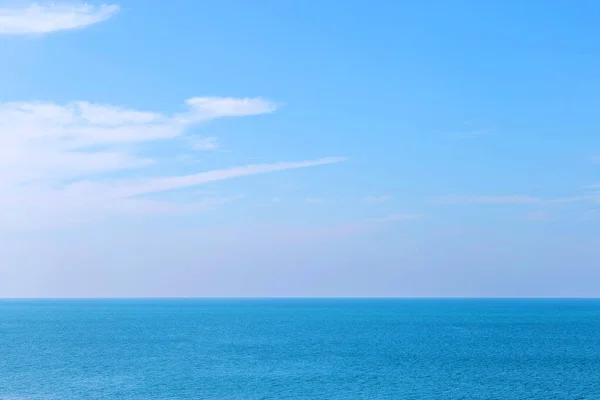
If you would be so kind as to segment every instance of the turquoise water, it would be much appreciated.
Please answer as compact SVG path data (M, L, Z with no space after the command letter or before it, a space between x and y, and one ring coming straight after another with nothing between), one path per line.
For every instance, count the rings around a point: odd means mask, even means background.
M596 300L59 300L30 301L2 300L0 304L0 400L89 399L236 399L516 399L600 399L600 301Z

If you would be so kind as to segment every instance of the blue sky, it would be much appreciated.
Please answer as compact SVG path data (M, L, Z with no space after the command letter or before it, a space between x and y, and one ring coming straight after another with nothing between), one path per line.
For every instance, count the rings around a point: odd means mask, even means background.
M590 1L510 1L346 2L288 1L149 1L39 3L0 0L0 145L0 297L212 296L599 296L600 262L600 135L600 83L599 3Z

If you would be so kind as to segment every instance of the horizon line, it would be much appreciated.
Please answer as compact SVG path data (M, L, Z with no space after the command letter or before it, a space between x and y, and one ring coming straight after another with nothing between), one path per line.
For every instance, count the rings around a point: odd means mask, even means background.
M0 301L7 300L286 300L380 300L450 300L454 299L473 300L600 300L600 296L568 296L564 297L556 296L125 296L121 296L107 297L103 296L85 297L0 297Z

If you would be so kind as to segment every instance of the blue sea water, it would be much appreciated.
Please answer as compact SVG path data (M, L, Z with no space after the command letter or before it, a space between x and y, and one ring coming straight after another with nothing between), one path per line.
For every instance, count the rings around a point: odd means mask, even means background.
M4 300L0 301L0 400L137 399L152 400L207 399L409 399L515 399L600 399L600 300L350 300L295 300Z

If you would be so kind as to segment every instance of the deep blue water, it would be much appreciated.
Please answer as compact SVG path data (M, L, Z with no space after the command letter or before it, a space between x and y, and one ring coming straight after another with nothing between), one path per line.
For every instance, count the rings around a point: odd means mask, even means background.
M444 399L542 399L600 399L600 300L42 300L38 301L0 300L0 400L53 399L171 399Z

